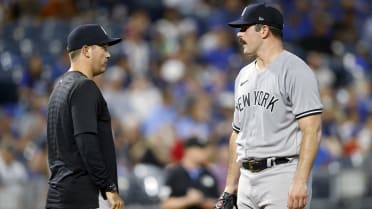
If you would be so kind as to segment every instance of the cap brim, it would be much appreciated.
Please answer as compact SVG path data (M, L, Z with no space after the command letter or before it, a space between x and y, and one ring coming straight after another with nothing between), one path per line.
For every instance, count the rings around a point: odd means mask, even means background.
M227 24L231 27L238 28L242 28L240 27L250 25L254 24L254 23L242 20L243 19L240 19L233 21Z
M185 148L206 148L207 146L207 144L190 144L185 146L187 147Z
M116 44L122 41L122 38L108 38L107 44L109 45L107 46L111 46Z

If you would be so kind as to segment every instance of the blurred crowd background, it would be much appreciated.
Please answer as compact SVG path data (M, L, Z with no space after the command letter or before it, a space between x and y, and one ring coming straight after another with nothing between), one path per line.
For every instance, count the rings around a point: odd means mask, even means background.
M39 209L44 207L48 175L46 137L46 113L48 97L56 79L70 67L65 48L67 35L76 25L84 23L100 23L111 36L125 38L122 43L110 48L112 56L106 73L95 80L101 89L106 99L111 113L119 166L119 184L128 208L159 208L159 194L166 167L182 159L185 141L194 136L208 143L206 164L218 178L222 192L226 172L228 139L232 130L231 125L234 107L233 94L234 79L241 67L251 61L242 55L236 36L236 31L225 24L239 16L244 6L253 1L243 0L17 0L0 0L0 209ZM314 167L313 208L372 208L372 4L372 0L268 0L263 2L272 3L283 12L285 19L284 36L285 48L301 57L311 66L319 80L321 96L324 105L322 142Z

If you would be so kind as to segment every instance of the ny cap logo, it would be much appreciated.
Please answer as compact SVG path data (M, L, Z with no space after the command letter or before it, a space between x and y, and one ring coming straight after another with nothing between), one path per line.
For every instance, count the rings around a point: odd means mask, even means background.
M244 15L246 11L247 7L245 7L241 15L241 16L245 16Z
M259 16L258 19L260 21L264 21L265 19L263 17Z
M102 26L100 26L102 30L105 34L107 37L107 33Z

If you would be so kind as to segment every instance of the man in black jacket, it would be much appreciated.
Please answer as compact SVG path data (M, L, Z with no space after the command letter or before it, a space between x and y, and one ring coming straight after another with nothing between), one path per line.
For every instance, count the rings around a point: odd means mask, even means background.
M211 172L207 166L208 158L207 143L201 139L196 137L192 137L185 140L185 152L180 164L167 168L166 173L165 182L160 192L161 206L164 209L212 209L215 202L219 195L217 180L215 176Z
M99 208L98 202L99 192L110 204L112 209L124 209L124 202L118 193L116 158L111 126L110 115L104 98L92 78L104 72L110 55L107 47L121 42L121 38L110 38L102 27L96 24L86 24L76 27L67 37L67 49L69 53L71 67L56 83L55 87L49 99L47 125L48 153L49 166L51 173L47 198L46 208L81 209Z

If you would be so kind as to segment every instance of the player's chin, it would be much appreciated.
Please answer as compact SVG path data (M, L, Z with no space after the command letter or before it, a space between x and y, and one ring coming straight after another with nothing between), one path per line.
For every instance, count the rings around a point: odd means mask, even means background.
M247 51L248 49L248 45L245 43L241 45L241 46L243 50L243 51Z
M102 73L103 72L107 69L107 64L105 63L106 64L102 64L101 69Z
M99 75L105 72L106 70L106 66L102 66L102 67L96 70L95 72L95 76Z
M252 54L252 53L246 46L244 47L243 48L243 53L247 55Z

